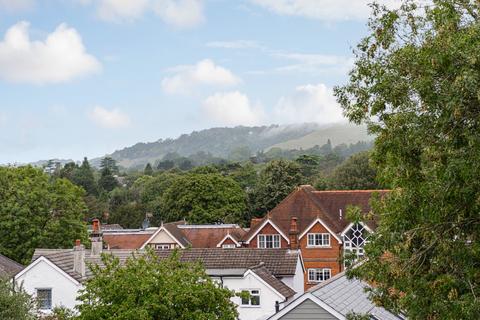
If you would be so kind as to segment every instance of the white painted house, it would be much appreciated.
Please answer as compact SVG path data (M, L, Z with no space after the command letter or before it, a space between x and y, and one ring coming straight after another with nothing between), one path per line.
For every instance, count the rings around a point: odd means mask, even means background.
M201 261L205 267L207 274L227 288L237 291L250 291L251 299L243 300L238 297L231 298L237 305L241 320L264 319L271 315L288 300L292 299L297 295L303 293L304 269L300 251L294 251L287 249L263 249L241 248L228 249L220 248L193 248L181 250L180 261ZM58 305L73 309L77 303L76 298L83 282L92 276L85 262L94 263L100 263L100 254L102 250L101 237L92 237L92 250L87 250L79 243L72 249L36 249L32 259L32 263L14 277L17 284L22 285L27 292L35 296L40 300L43 311L47 313ZM119 258L122 263L135 251L115 249L117 250L103 250L104 253L111 254ZM171 254L171 250L157 250L158 255L164 259Z

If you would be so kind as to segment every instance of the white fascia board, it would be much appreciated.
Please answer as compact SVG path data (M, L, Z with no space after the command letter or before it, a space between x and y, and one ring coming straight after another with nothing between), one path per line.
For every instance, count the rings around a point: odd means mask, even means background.
M227 234L217 245L216 247L219 248L222 246L223 242L227 240L227 239L231 239L235 244L238 248L239 247L241 246L239 242L234 239L230 234Z
M250 274L251 275L257 279L263 284L269 288L281 298L286 299L286 297L285 297L270 285L261 278L250 269L249 269L245 272L244 277L244 278L248 275Z
M145 249L145 248L162 230L166 232L183 250L185 247L163 226L161 226L146 242L142 245L140 249Z
M271 316L268 320L280 320L283 316L308 299L310 300L331 314L331 315L340 320L346 320L345 316L344 316L334 309L321 300L319 298L308 292L302 295L290 303L281 310L275 314Z
M76 285L80 285L80 283L75 279L44 256L40 256L40 257L30 264L24 269L20 272L14 276L15 281L21 277L26 273L33 268L38 264L41 262L45 262L46 263L58 272L63 276L71 281Z
M343 237L348 230L355 224L353 223L351 223L342 231L341 236ZM370 233L373 233L373 231L364 223L360 221L359 223Z
M336 239L341 245L342 241L341 238L334 232L319 218L316 218L302 233L299 237L299 240L309 232L307 231L311 231L309 230L318 223L319 223Z
M287 244L290 244L290 240L289 239L270 219L266 219L258 229L256 233L252 234L248 240L244 243L249 244L254 237L265 227L268 222L287 242Z

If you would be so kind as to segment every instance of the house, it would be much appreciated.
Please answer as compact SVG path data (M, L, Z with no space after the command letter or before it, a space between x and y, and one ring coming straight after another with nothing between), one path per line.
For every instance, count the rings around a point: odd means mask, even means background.
M365 290L368 286L365 282L355 279L347 279L344 271L335 276L311 288L306 292L293 300L277 313L268 318L268 320L281 320L310 319L335 320L340 319L345 320L349 314L367 315L370 319L387 320L402 320L407 319L402 315L397 315L392 313L381 307L376 306L368 299L368 295Z
M243 301L240 297L231 298L238 306L239 320L248 320L263 319L274 313L277 307L282 305L299 294L303 293L304 269L300 252L287 249L276 250L272 249L265 249L235 248L230 249L220 248L194 248L181 251L180 260L191 262L198 261L202 263L210 277L219 282L225 287L236 292L249 291L251 298ZM168 257L171 252L166 250L158 250L159 257Z
M146 246L161 250L167 250L177 248L236 248L241 247L240 242L246 231L237 224L224 224L196 225L188 224L184 221L177 221L179 222L163 223L157 228L135 229L113 229L105 230L102 224L103 237L106 247L112 249L144 249Z
M277 308L303 291L304 275L305 270L299 250L279 249L226 248L189 248L180 252L180 261L198 261L203 264L208 275L225 287L237 291L248 291L251 295L250 299L231 298L239 307L240 319L256 319L265 318L274 313ZM101 231L97 220L94 224L92 235L92 250L87 250L78 241L73 249L36 249L30 264L15 276L15 283L23 285L24 290L38 298L42 311L47 313L57 306L63 306L73 309L77 303L76 298L85 281L92 276L87 264L101 264L101 252L117 256L122 264L134 251L142 254L143 250L121 249L104 250ZM173 250L157 249L157 253L160 258L167 258Z
M7 279L11 278L16 274L22 270L23 270L24 266L5 256L0 254L0 278L5 279Z
M297 188L264 217L260 219L253 219L249 230L243 237L241 241L244 246L252 248L280 248L300 249L304 260L306 270L305 281L305 290L340 273L343 269L341 258L345 252L354 252L359 256L363 255L363 247L369 234L376 229L376 221L369 221L353 224L346 217L347 207L351 205L360 207L363 213L368 213L370 209L369 201L373 194L377 193L381 196L386 194L388 190L365 190L319 191L308 185L304 185Z

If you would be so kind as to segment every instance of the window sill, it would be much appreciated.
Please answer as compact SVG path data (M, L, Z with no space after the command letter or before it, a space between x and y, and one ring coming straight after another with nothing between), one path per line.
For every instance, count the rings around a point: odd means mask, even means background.
M240 307L245 308L261 308L261 305L240 305Z
M327 249L332 248L332 246L306 246L306 249Z

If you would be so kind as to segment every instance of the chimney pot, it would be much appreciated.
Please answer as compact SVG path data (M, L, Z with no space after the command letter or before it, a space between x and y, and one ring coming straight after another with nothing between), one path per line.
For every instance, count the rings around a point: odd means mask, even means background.
M94 219L92 222L92 232L90 236L91 244L91 255L94 256L98 256L102 253L103 249L103 235L101 231L101 224L99 219Z

